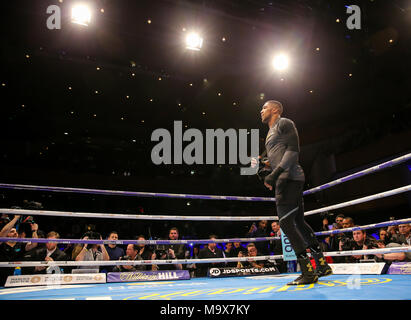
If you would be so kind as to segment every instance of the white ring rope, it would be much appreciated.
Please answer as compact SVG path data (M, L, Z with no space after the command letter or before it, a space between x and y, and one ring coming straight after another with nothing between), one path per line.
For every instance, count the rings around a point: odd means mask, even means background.
M93 213L77 212L57 211L36 210L20 209L16 209L0 208L0 213L21 215L56 216L74 217L83 218L105 218L124 219L147 220L180 220L203 221L243 221L266 220L278 220L278 216L207 216L181 216L159 215L139 215L125 214L103 213Z
M283 259L283 255L271 255L267 256L245 257L222 258L206 259L186 259L164 260L120 260L98 261L28 261L0 262L0 267L24 267L47 266L101 266L124 265L154 265L177 264L210 263L235 262L240 261L255 261L268 260ZM324 256L340 256L363 255L370 255L392 253L407 252L411 252L411 246L402 246L398 247L376 249L358 250L345 251L327 252L323 252Z
M0 212L7 214L33 215L48 216L55 216L99 218L131 219L148 220L179 220L202 221L242 221L265 220L278 220L278 216L197 216L181 216L159 215L137 215L125 214L103 213L87 213L79 212L57 211L36 210L20 209L15 209L1 208ZM338 204L314 210L304 212L305 216L311 215L331 210L337 209L362 203L410 191L411 189L411 184L403 187L361 198Z

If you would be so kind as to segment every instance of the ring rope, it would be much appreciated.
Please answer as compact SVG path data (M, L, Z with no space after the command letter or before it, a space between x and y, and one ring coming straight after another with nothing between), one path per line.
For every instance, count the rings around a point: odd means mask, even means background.
M108 190L95 189L77 188L62 187L44 186L31 185L12 184L0 183L0 188L10 189L43 191L58 192L70 192L94 194L117 195L143 197L156 197L175 198L192 199L215 200L226 200L249 201L275 201L275 198L269 197L252 197L230 196L205 195L185 194L164 193L142 192ZM411 153L406 154L406 155L399 157L378 165L330 182L303 192L303 195L311 194L331 187L363 176L398 164L411 159Z
M283 259L283 255L271 255L267 256L245 257L220 258L204 259L187 259L165 260L120 260L98 261L24 261L0 262L0 267L24 267L47 266L100 266L123 265L147 265L182 264L205 263L238 262L236 261L255 261L268 260ZM324 252L324 256L339 256L362 255L368 255L392 253L405 252L411 251L411 246L403 246L399 247L375 249L360 250Z
M66 239L50 240L43 238L20 238L0 237L0 242L6 242L10 241L14 242L33 243L47 243L49 242L65 244L114 244L118 245L135 244L155 245L166 244L201 244L216 243L239 242L256 242L276 240L282 239L279 237L266 237L244 238L217 239L211 240L212 239L182 240L108 240L86 239ZM411 223L411 218L397 220L384 222L349 228L338 229L327 231L317 232L313 233L317 236L323 236L348 232L359 230L374 229L390 226Z
M51 216L80 217L78 218L103 218L126 219L149 220L180 220L203 221L243 221L266 220L278 220L278 216L207 216L180 216L158 215L139 215L125 214L103 213L90 213L78 212L56 211L37 210L19 209L0 208L0 212L7 214L28 215Z
M406 186L405 186L380 193L349 201L334 205L329 206L314 210L308 211L303 214L306 216L311 215L327 211L341 208L358 204L374 200L379 199L398 194L410 191L411 189L411 184Z
M371 167L350 175L343 177L322 185L313 188L308 190L304 191L303 195L307 195L312 194L316 192L321 191L342 183L364 176L368 174L376 172L396 165L411 159L411 153L388 161L378 165Z
M397 225L411 223L411 218L407 218L405 219L397 220L378 223L372 224L356 227L345 228L341 229L337 229L328 231L317 232L313 233L317 236L321 236L335 234L342 233L359 230L372 229L382 228L383 227Z
M163 245L176 244L201 244L216 243L239 242L257 242L275 240L279 240L281 237L268 237L246 238L217 239L213 240L209 239L189 240L108 240L86 239L61 239L51 240L43 238L18 238L0 237L0 242L6 242L10 241L12 242L35 243L48 243L75 244L115 244L120 245L133 244L158 245L165 244Z
M278 220L278 216L243 216L245 217L237 216L179 216L157 215L134 215L124 214L102 213L89 213L77 212L57 211L35 210L1 208L0 212L7 214L36 215L47 216L85 217L92 218L110 218L131 219L154 220L179 220L202 221L243 221L266 220ZM321 208L315 210L307 211L303 214L306 216L354 205L390 196L409 191L411 190L411 184L403 187L353 200L330 206Z

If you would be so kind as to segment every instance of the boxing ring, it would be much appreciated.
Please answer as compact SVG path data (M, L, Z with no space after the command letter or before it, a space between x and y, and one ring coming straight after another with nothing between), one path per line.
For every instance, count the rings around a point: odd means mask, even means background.
M284 273L282 274L221 278L199 277L184 280L142 281L76 284L56 284L16 287L0 287L0 300L138 300L142 301L157 300L382 300L411 300L411 274L335 274L322 278L315 284L292 286L286 284L298 274ZM113 219L209 221L235 221L278 220L276 216L182 216L160 215L141 215L35 210L0 208L1 213L33 216L37 215L82 218ZM161 265L245 261L253 261L283 259L283 254L266 256L208 259L148 260L88 261L20 261L0 262L0 267L67 266L95 265L102 266L152 264ZM0 183L0 188L20 190L130 196L141 197L156 197L214 200L261 201L274 202L275 198L158 193L89 189L42 186L11 184ZM0 238L0 242L10 241L46 243L51 241L66 244L145 244L149 245L170 244L198 244L236 242L255 242L279 239L275 237L212 239L190 240L90 240L64 239L50 240L39 238ZM330 188L334 186L399 164L411 159L411 153L303 192L307 195ZM411 184L392 190L305 212L306 216L370 201L410 191ZM342 256L410 252L411 246L348 251L324 252L324 256ZM410 218L350 228L318 232L314 235L319 236L411 223Z

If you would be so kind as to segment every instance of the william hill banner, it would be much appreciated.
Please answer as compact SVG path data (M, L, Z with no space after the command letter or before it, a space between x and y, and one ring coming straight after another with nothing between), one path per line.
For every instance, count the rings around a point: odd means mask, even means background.
M176 280L189 280L190 276L188 270L166 270L164 271L146 271L124 272L112 272L107 274L107 282L128 282L149 281L153 281Z
M208 272L208 276L213 278L222 277L244 276L259 275L270 275L279 274L279 272L275 266L269 266L271 267L257 268L238 268L234 267L222 268L209 268Z

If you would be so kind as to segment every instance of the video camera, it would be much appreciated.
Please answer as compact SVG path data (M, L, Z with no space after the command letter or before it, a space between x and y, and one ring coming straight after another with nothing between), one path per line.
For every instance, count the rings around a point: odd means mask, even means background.
M82 237L82 238L87 237L89 238L87 239L94 240L100 240L101 236L101 234L97 232L93 231L87 231Z
M168 254L168 249L167 245L163 244L159 244L161 245L156 245L154 251L157 257L160 257L164 255L164 254Z

